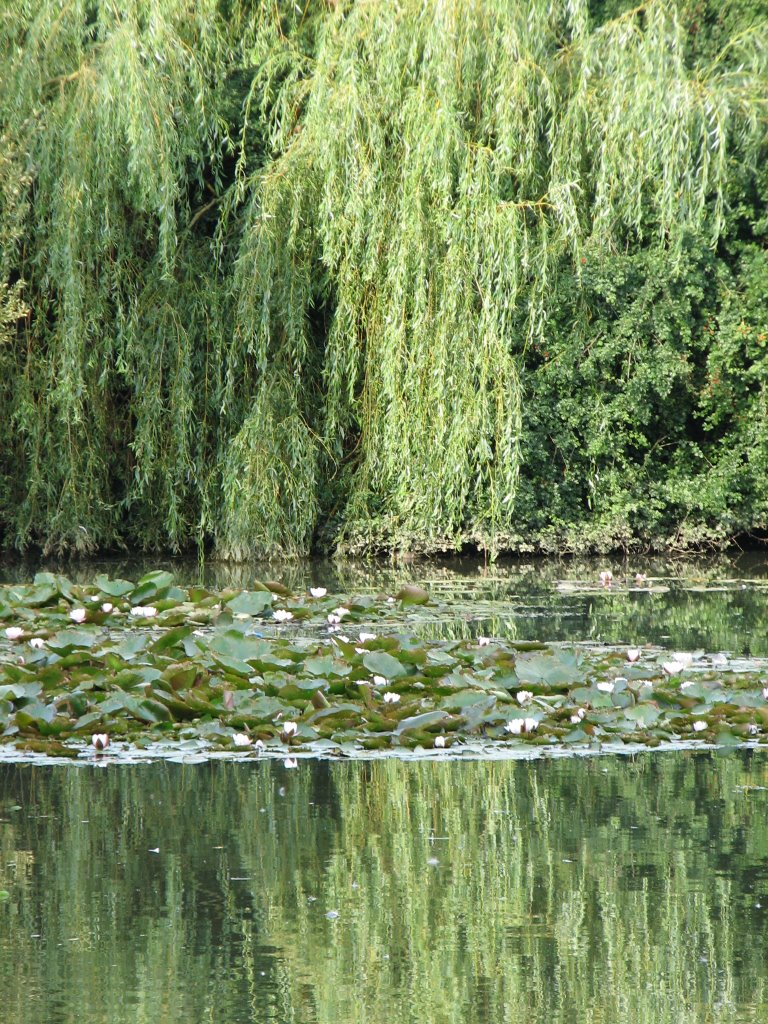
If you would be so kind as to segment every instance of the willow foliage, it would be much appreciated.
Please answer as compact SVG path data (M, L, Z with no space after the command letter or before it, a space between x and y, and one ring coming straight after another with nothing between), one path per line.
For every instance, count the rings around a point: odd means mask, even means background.
M687 516L685 489L696 490L696 467L669 454L696 440L715 451L732 426L703 410L703 380L726 341L719 320L733 293L762 287L760 167L767 151L768 35L759 4L695 27L690 10L654 0L624 14L570 1L416 0L291 4L130 0L125 4L13 0L0 21L0 313L3 407L0 519L8 542L79 550L122 543L177 547L210 541L229 556L306 550L316 537L354 547L452 545L470 541L494 548L585 537L594 545L662 537ZM760 522L724 490L696 519L697 529L720 537ZM633 335L620 325L630 307L642 319L665 307L653 290L639 297L631 282L644 275L685 294L646 335ZM631 428L631 409L595 425L593 411L635 390L637 366L645 374L648 422ZM666 422L665 404L679 369L663 338L677 330L687 366L677 420ZM743 435L742 468L765 440ZM739 351L728 365L740 382L751 361ZM760 331L758 303L749 328ZM746 406L762 385L744 390Z

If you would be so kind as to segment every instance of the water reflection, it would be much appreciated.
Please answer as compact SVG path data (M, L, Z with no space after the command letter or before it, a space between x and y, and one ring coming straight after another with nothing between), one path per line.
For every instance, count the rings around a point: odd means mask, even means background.
M634 1024L764 1020L768 1014L768 978L763 945L768 909L768 759L758 752L722 756L676 754L527 763L313 763L291 771L276 763L57 768L0 765L0 888L10 895L0 903L0 986L5 1024L185 1021L366 1024L415 1022L606 1021Z
M98 572L135 579L150 568L170 569L182 585L197 583L217 589L250 587L256 579L278 579L298 592L317 584L339 593L394 592L407 582L427 587L440 605L416 614L411 628L424 636L443 639L492 635L517 640L654 644L670 649L725 651L737 656L768 657L768 557L754 552L732 557L722 555L683 559L637 557L623 562L592 558L503 560L491 566L477 558L426 560L406 563L306 561L261 563L236 566L219 563L198 564L194 561L135 558L89 560L81 563L45 563L45 568L64 572L77 582L90 582ZM557 585L577 581L596 584L600 570L610 564L616 580L631 581L638 570L661 586L654 591L619 585L595 592L563 592ZM29 581L41 564L18 560L0 565L0 581Z

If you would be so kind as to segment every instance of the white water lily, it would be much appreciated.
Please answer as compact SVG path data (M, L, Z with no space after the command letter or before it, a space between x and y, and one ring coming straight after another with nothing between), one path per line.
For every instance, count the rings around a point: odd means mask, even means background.
M232 736L232 741L235 746L242 747L250 746L253 742L250 736L245 733L234 733Z
M482 647L490 645L491 639L487 637L483 636L478 636L477 641L478 647Z
M522 733L524 725L524 719L512 719L506 723L504 728L506 732L516 735L518 735Z
M684 691L694 686L694 682L689 680L690 681L685 681L680 684L680 691Z
M524 718L524 729L527 734L536 730L538 726L538 721L533 718Z
M329 613L327 616L327 621L329 625L334 626L338 625L342 619L334 613Z
M384 676L379 675L375 675L372 677L373 685L377 687L386 686L388 681Z
M387 604L394 604L396 600L394 597L390 596L391 597L387 597Z
M364 632L359 632L359 641L363 643L374 640L378 637L376 634Z
M441 736L437 736L434 741L434 747L439 748L445 748L445 737Z
M323 587L310 587L309 590L310 595L314 598L321 598L327 595L327 589Z
M344 606L340 606L333 610L332 614L336 615L340 621L344 616L345 616L350 614L350 610Z
M628 648L626 654L627 661L631 663L637 662L640 658L641 654L641 648Z
M86 608L75 608L70 611L69 615L70 619L76 623L84 623L86 616Z
M390 691L385 693L383 697L385 703L390 703L394 704L400 701L400 694Z
M273 620L279 623L290 621L294 618L293 613L287 610L278 609L273 612Z
M35 637L29 640L29 646L34 649L42 649L45 645L45 640L39 637Z
M572 716L571 714L570 721L573 724L579 724L584 718L586 714L586 710L583 708L578 708Z
M298 728L297 723L293 721L289 721L284 723L283 730L283 735L290 737L296 735Z
M762 695L764 699L768 700L768 687L764 687L762 690Z
M753 735L757 735L760 731L759 726L754 723L750 723L747 728L748 734Z
M101 611L106 614L110 614L114 609L113 604L109 602L105 602L101 604Z
M109 745L109 738L108 734L102 733L101 734L97 733L92 735L91 740L92 744L96 750L105 750Z
M533 694L531 691L523 690L519 690L516 695L516 698L519 704L522 705L526 703L533 698Z
M256 750L260 753L264 751L266 747L265 743L260 739L255 741L254 748Z
M153 606L146 606L138 605L131 608L130 612L131 616L138 618L151 618L157 616L157 608Z
M687 666L682 662L677 660L662 662L662 668L665 673L670 676L678 674L684 670Z
M689 667L694 661L694 654L687 652L674 652L672 655L672 660L681 664L685 667Z
M696 732L700 732L706 730L708 726L706 721L698 720L693 723L693 730Z
M21 627L14 626L6 628L5 633L6 637L10 640L17 640L23 635L24 631Z
M720 652L710 655L710 660L713 666L724 666L728 664L728 659L726 655Z
M296 758L286 758L283 763L286 769L296 769L298 766L298 762Z
M612 693L616 687L614 682L605 681L597 683L597 689L603 692L608 693Z

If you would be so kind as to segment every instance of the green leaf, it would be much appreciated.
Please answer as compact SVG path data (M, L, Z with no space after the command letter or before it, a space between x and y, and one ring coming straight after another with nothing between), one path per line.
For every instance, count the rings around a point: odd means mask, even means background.
M227 606L233 614L244 614L255 616L272 606L272 596L269 590L260 591L243 591L227 603Z
M367 670L375 675L380 675L388 679L393 679L398 678L406 674L406 669L396 658L384 651L367 652L363 658L363 663Z

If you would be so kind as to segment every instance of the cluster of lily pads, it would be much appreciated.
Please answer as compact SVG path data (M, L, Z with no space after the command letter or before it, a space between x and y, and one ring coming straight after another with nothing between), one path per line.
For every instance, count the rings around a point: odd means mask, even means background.
M762 741L768 737L768 666L758 661L740 662L702 652L669 654L652 648L613 648L519 642L483 637L455 640L423 640L414 628L414 610L428 611L430 594L411 585L392 595L329 595L321 587L296 595L280 583L266 582L246 591L213 592L201 587L179 588L169 573L157 571L135 582L98 575L90 585L77 585L58 574L38 573L33 583L0 587L0 731L3 741L31 751L80 756L85 746L101 752L118 742L139 746L165 739L257 754L264 752L327 754L398 748L447 749L478 744L596 747L615 742L651 745L695 739L721 744Z

